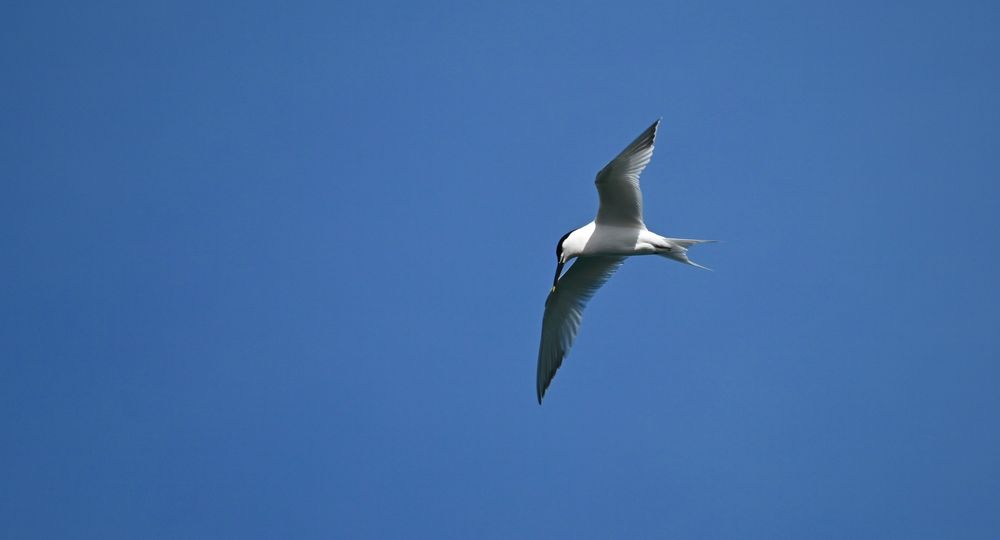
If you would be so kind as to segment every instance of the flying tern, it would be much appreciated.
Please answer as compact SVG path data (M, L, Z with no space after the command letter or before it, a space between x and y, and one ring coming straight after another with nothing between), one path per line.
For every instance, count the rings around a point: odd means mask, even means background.
M538 358L536 386L539 405L554 376L569 351L578 332L585 306L597 291L623 263L626 257L637 255L658 255L704 269L688 258L687 251L690 246L713 241L664 237L648 230L643 220L642 201L639 180L640 175L651 159L660 121L657 120L599 172L595 181L600 201L597 216L593 221L562 236L556 246L557 265L553 285L546 300ZM564 265L573 258L577 259L565 274L561 276Z

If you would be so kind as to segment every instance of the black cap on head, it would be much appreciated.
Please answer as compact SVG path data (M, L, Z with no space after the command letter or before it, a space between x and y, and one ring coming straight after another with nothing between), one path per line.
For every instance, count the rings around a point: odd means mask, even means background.
M561 260L563 251L563 243L565 240L573 231L569 231L560 238L557 244L556 250L557 260Z

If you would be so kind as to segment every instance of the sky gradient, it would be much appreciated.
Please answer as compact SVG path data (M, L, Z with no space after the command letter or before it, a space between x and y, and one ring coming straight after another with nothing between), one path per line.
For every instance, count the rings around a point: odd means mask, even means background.
M0 538L995 538L1000 527L1000 150L1000 7L990 2L807 3L582 2L264 3L9 2L0 12ZM647 225L663 235L724 240L691 251L712 273L658 258L631 259L590 303L576 344L539 407L534 378L541 317L560 235L591 220L598 204L593 175L655 119L663 117L656 152L642 177Z

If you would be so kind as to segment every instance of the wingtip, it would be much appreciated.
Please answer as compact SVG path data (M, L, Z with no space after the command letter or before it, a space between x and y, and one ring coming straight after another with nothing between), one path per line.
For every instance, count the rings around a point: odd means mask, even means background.
M709 271L714 272L714 270L713 269L699 264L689 260L688 259L687 264L688 264L695 267Z

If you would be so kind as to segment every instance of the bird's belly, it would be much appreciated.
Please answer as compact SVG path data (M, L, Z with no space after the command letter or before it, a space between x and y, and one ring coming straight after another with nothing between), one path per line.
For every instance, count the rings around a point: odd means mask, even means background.
M587 256L610 255L625 256L655 253L656 249L645 237L649 234L646 230L616 227L597 227L584 248L582 255Z

